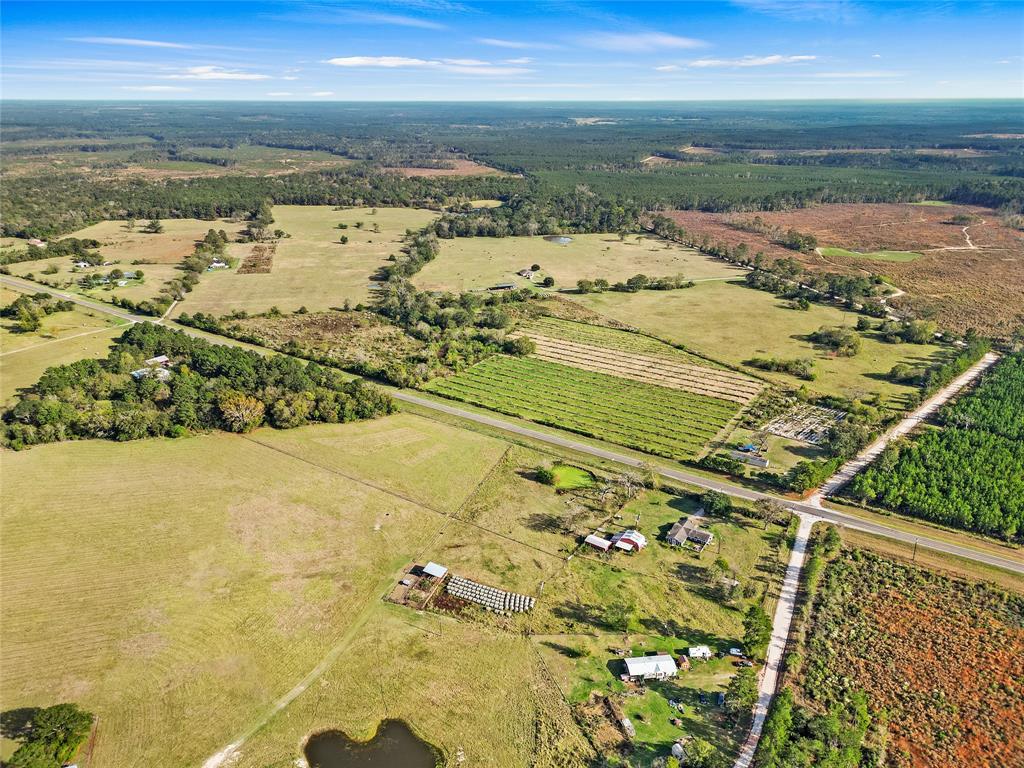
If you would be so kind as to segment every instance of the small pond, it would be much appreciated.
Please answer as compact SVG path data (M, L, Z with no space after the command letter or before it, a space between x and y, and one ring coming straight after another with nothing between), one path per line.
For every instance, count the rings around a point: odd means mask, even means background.
M417 737L404 722L397 720L386 720L380 725L374 738L365 742L354 741L341 731L327 731L310 736L303 751L310 768L436 768L440 759L439 753L431 746Z
M549 242L561 245L567 245L572 242L573 238L568 236L560 235L552 235L544 237L545 240Z

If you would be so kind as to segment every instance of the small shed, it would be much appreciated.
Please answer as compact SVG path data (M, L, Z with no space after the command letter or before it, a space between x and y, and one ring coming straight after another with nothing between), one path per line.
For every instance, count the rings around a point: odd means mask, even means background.
M515 284L511 283L502 283L491 286L487 290L494 291L502 291L511 290L515 288Z
M603 552L607 552L612 546L612 542L595 534L590 534L584 539L585 543Z
M522 269L516 274L519 276L527 279L531 279L535 276L533 270L527 269Z
M738 451L730 451L730 456L735 459L748 464L761 468L767 468L769 465L769 459L756 453L750 453Z
M634 727L629 718L623 717L620 721L621 726L623 731L628 738L632 739L636 737L636 732Z
M707 660L712 658L713 654L708 645L698 645L700 646L688 647L688 654L690 658L697 658Z
M433 578L439 579L443 578L448 572L447 568L431 561L422 569L424 574Z

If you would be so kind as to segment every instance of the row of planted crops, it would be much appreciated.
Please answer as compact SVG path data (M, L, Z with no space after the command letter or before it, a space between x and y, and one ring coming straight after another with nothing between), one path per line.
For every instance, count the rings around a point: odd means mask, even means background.
M437 394L507 414L669 458L684 459L694 457L736 413L740 405L719 399L534 359L497 356L488 359L453 377L434 380L426 388Z

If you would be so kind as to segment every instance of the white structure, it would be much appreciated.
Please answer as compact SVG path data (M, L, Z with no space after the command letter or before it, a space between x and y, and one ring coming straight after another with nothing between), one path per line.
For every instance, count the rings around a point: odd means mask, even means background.
M677 675L678 671L677 665L671 656L665 655L625 658L626 674L631 680L663 680Z
M688 650L688 656L691 658L698 658L707 660L712 658L713 654L709 647L705 645L699 645L701 646L690 647Z
M612 542L595 534L590 534L585 539L585 543L603 552L607 552L612 546Z
M152 358L150 358L144 361L145 365L150 366L155 366L168 367L171 361L167 355L159 355Z
M427 565L423 567L423 573L434 578L441 579L449 572L447 568L431 561L427 563Z
M613 535L611 541L615 547L626 551L639 551L647 546L647 541L644 535L633 529L628 529Z

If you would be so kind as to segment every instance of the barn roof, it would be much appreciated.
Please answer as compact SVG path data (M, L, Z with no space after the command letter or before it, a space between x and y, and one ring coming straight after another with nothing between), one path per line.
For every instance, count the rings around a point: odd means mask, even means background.
M447 568L431 561L427 563L428 564L422 568L423 572L428 575L437 578L442 578L447 574L448 570Z
M673 658L667 655L659 655L657 656L634 657L625 659L627 673L631 676L643 676L657 674L674 674L679 670Z

